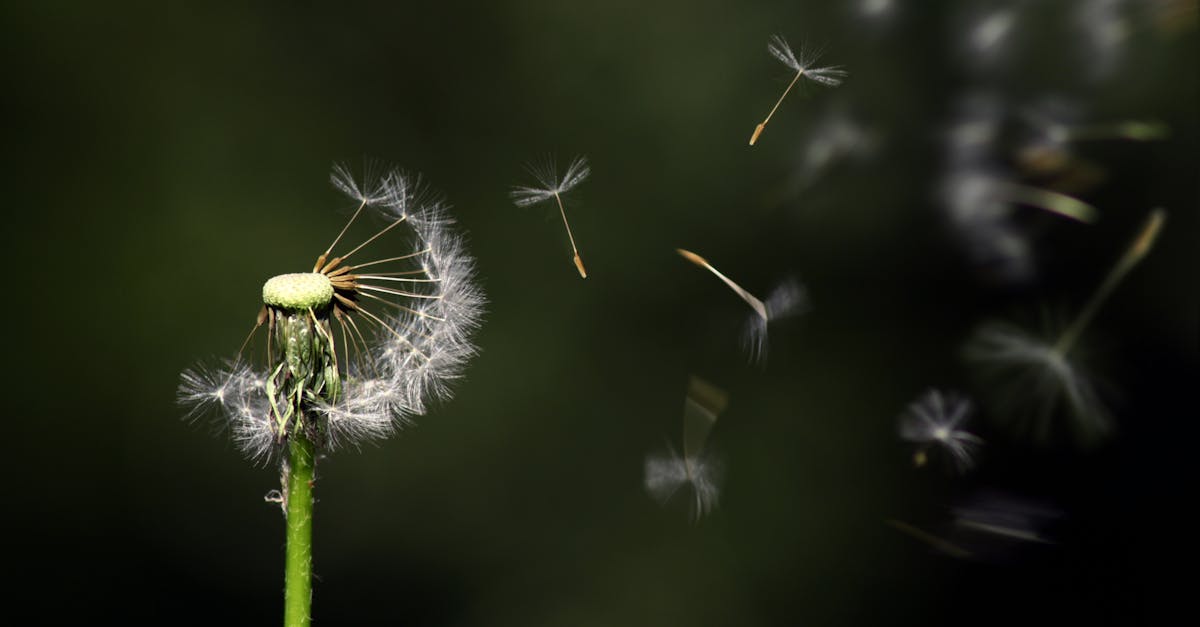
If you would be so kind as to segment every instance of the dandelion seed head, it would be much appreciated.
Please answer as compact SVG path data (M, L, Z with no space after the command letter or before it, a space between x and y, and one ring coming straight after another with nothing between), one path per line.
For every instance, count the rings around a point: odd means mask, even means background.
M259 370L238 362L219 368L194 368L182 373L178 399L195 414L210 406L219 408L241 450L254 461L274 461L294 430L299 429L322 450L354 447L388 437L415 416L426 412L431 402L449 398L452 380L458 379L475 348L471 338L482 316L485 299L475 280L474 265L442 202L426 191L417 180L394 168L361 183L339 164L330 176L335 187L360 205L347 227L365 210L384 218L386 225L354 247L343 242L344 228L325 254L320 255L312 272L277 276L264 284L264 318L268 323L268 355L274 346L276 361ZM407 241L412 247L395 252L396 241Z
M1011 324L992 322L979 327L964 348L964 358L977 372L995 406L994 416L1015 435L1029 437L1040 444L1054 440L1058 429L1055 423L1061 415L1068 419L1070 429L1080 444L1091 444L1109 434L1113 428L1112 419L1088 375L1072 353L1065 353L1053 343Z
M966 471L974 465L974 457L978 447L984 442L981 438L961 428L972 411L972 404L968 399L954 393L946 394L932 388L911 404L898 420L898 431L901 439L918 444L917 459L922 460L926 450L934 446L946 453L956 469L960 472Z

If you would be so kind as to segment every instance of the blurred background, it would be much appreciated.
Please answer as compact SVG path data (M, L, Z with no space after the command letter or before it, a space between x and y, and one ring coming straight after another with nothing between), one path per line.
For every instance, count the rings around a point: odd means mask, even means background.
M200 360L232 356L253 323L265 278L308 268L353 209L327 183L331 164L378 160L418 172L453 205L490 301L476 357L453 398L383 444L321 460L315 533L315 621L329 625L836 625L1046 622L1125 624L1162 617L1184 601L1196 534L1183 510L1193 493L1197 366L1197 15L1194 1L1075 0L1051 3L867 0L860 2L574 2L266 3L232 8L209 3L6 3L0 11L7 102L5 239L16 282L5 302L10 358L5 360L7 570L18 580L6 612L15 624L276 624L281 614L283 518L262 496L279 485L277 468L251 465L210 422L187 423L174 397L180 371ZM1154 206L1170 213L1158 246L1115 292L1085 333L1092 368L1117 430L1091 448L1063 439L1039 444L1009 432L984 403L968 427L987 440L974 471L959 476L936 462L917 469L895 423L905 406L931 387L987 397L961 357L963 344L981 321L1077 312ZM678 444L688 376L699 375L730 394L708 444L726 468L718 508L693 524L681 499L661 508L642 488L646 455ZM789 275L806 284L812 309L772 327L768 362L751 365L737 343L748 308L713 277L677 257L675 247L691 248L760 297ZM568 216L591 276L581 281L553 207L514 208L507 192L530 181L523 165L549 155L588 155L593 176L568 197ZM1023 186L1067 193L1096 207L1097 222L1083 225L1020 203L1004 204L980 232L955 180L965 170ZM786 98L753 149L745 142L794 75L765 51L771 34L814 48L850 74L836 89L803 83ZM1152 141L1062 142L1061 125L1148 121L1170 130ZM982 502L1024 534L984 533L954 540L963 510Z

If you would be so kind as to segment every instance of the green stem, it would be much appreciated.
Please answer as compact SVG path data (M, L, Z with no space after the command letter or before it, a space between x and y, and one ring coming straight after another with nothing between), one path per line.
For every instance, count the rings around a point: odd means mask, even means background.
M1080 335L1092 319L1102 304L1122 280L1150 251L1166 219L1165 211L1161 209L1153 209L1139 233L1130 246L1110 271L1102 283L1075 318L1059 337L1052 349L1063 358L1074 346Z
M289 437L289 452L287 484L287 537L285 583L285 627L306 627L310 626L312 591L311 577L312 569L312 535L313 487L315 464L314 444L304 436L302 429L296 429Z

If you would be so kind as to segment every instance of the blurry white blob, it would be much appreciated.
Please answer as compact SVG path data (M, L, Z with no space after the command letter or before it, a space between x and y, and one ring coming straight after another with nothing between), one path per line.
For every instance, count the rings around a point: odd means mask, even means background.
M964 538L960 543L967 543L966 537L975 536L973 543L978 544L983 542L1002 543L1018 543L1025 542L1051 544L1048 533L1048 527L1063 516L1054 508L994 492L985 492L969 500L963 505L952 509L957 535Z
M1011 324L993 322L982 325L967 343L963 355L985 383L985 392L992 398L995 416L1016 435L1029 436L1034 442L1045 443L1054 438L1053 422L1057 414L1066 413L1076 440L1081 445L1093 444L1109 434L1113 427L1111 418L1080 361L1076 348L1083 332L1102 304L1124 277L1151 249L1165 222L1165 211L1157 209L1152 211L1134 240L1075 318L1054 338L1048 339L1037 336Z
M646 459L644 481L645 489L660 504L665 505L682 490L689 495L687 506L692 520L696 521L711 511L718 503L722 468L706 447L708 437L714 424L727 405L729 399L725 391L693 375L690 380L684 406L682 439L683 453L679 454L669 444L665 453L650 454Z
M900 438L918 445L914 458L914 465L920 467L927 463L929 450L935 447L945 452L957 471L964 472L973 466L976 449L984 443L982 439L962 428L973 409L971 402L966 398L953 393L944 394L935 389L930 389L910 405L898 420L898 430Z
M1132 28L1130 19L1126 14L1127 8L1133 4L1127 0L1077 0L1073 15L1073 23L1077 37L1070 38L1080 46L1079 56L1089 78L1099 80L1111 76L1118 68L1125 52L1125 45L1129 38Z
M750 293L718 270L702 257L686 249L676 249L681 256L690 262L709 271L723 282L753 310L743 329L742 344L751 363L762 363L766 358L768 346L768 326L772 322L806 312L809 307L807 293L803 285L793 278L786 279L773 289L765 302Z
M874 155L877 144L876 137L870 133L841 107L830 108L802 144L797 185L800 189L807 188L818 180L824 174L841 163L854 160L863 161Z
M888 18L895 12L897 3L893 0L859 0L857 3L857 10L860 16L868 19L883 20Z
M961 58L978 69L987 69L998 65L1007 57L1012 45L1018 20L1018 10L1015 2L1002 1L1000 2L975 2L967 4L966 12L957 30L960 32L959 47L962 51Z

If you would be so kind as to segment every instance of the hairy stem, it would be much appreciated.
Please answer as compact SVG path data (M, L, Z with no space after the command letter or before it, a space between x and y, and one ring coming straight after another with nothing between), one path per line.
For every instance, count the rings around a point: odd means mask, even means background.
M309 627L311 618L311 604L313 485L315 465L314 445L303 433L301 428L289 435L289 453L287 483L287 536L285 582L285 627Z

